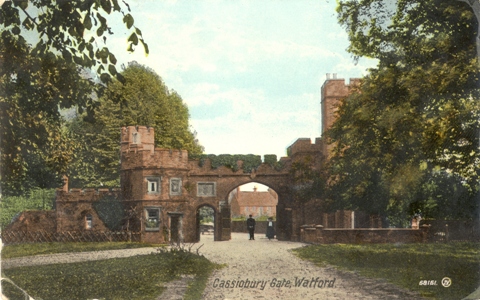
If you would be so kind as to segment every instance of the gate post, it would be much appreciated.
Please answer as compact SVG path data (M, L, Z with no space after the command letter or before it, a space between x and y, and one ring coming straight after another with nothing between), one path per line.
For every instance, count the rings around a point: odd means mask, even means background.
M278 240L287 241L291 240L292 232L292 209L291 207L287 207L282 204L278 204L277 207L276 218L277 216L277 238Z
M220 209L219 236L219 240L222 241L229 241L231 238L231 208L229 204L228 205L226 201L221 201L220 204Z

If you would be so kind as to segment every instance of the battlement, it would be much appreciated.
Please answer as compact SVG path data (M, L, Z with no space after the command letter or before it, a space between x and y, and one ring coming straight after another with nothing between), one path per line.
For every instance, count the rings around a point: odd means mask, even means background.
M237 157L242 155L232 155L232 157L238 156L230 160L222 159L220 165L218 160L213 162L211 157L197 158L189 158L189 167L190 175L202 174L217 175L222 175L241 174L254 172L257 173L282 174L286 172L284 167L292 160L287 157L280 158L280 161L271 163L259 159L258 164L251 165L251 161L246 163L239 157Z
M345 97L349 92L352 87L357 87L360 83L361 78L350 78L348 84L344 78L330 78L328 75L327 78L323 84L321 90L322 94L322 98L325 96L330 96Z
M154 127L138 126L130 126L122 128L121 139L121 152L130 151L148 151L152 152L155 150L154 143Z
M352 92L352 88L359 86L360 82L360 78L350 78L348 85L343 78L337 79L335 74L332 79L327 73L327 78L321 88L321 104L322 126L322 134L331 127L336 118L335 112L337 111L340 100L346 97Z
M56 189L56 201L97 201L101 199L106 196L113 196L118 198L121 194L121 188L101 188L97 189L91 188L83 188L85 189L77 188L73 188L66 192L64 187L63 189Z
M316 138L314 143L313 144L310 138L298 138L292 145L287 148L287 152L289 157L295 156L296 154L303 153L322 153L323 145L323 140L320 138Z
M188 150L174 150L170 149L156 148L152 151L145 149L141 150L129 148L128 151L122 151L121 158L121 169L124 170L136 168L178 168L183 169L188 167Z

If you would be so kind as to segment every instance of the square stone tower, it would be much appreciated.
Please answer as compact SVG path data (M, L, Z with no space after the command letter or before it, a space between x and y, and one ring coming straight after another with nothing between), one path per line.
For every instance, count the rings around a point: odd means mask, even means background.
M322 138L324 133L324 132L328 130L336 120L336 113L341 100L348 96L352 91L353 87L358 87L360 83L360 78L351 78L349 84L345 84L345 79L341 78L337 78L336 74L331 75L327 73L327 78L321 88L321 110ZM324 141L324 154L328 156L330 152L331 147Z

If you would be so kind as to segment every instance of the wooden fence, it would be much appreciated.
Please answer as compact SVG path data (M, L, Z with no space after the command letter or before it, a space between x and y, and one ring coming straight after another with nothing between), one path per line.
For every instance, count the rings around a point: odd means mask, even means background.
M106 231L107 232L96 231L72 231L58 232L36 231L3 231L0 233L3 244L37 243L54 242L141 242L141 233L137 232L112 232Z

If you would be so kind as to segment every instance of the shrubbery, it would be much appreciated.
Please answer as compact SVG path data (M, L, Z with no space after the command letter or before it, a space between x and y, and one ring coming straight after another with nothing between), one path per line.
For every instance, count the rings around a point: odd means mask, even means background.
M0 204L0 224L1 228L4 228L10 224L12 220L15 216L23 211L28 210L50 210L54 208L55 198L55 189L35 189L30 191L29 195L25 196L10 196L2 197Z

